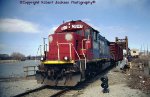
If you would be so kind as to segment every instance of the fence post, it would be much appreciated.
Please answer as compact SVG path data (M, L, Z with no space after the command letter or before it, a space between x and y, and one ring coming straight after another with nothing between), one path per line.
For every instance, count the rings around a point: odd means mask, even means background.
M36 66L25 66L24 68L24 72L27 79L28 75L29 77L30 75L29 76L30 72L35 73L33 74L34 76L36 72ZM32 75L31 75L31 76L32 76Z
M35 65L34 67L34 76L35 74Z

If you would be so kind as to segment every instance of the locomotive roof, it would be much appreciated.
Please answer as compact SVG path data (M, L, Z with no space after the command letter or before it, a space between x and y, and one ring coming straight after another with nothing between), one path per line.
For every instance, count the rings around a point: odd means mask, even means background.
M60 25L55 31L55 33L60 33L64 31L68 31L71 30L69 31L73 30L84 29L91 28L95 31L98 32L98 31L94 29L86 23L80 20L72 21L74 20L67 22L66 22Z
M55 33L62 33L66 31L79 30L80 28L80 30L84 29L84 30L88 28L89 28L98 33L100 32L96 30L86 23L80 20L72 21L74 20L67 22L66 22L60 25L55 31ZM100 35L101 39L106 40L109 45L109 41L106 39L104 39L106 38Z

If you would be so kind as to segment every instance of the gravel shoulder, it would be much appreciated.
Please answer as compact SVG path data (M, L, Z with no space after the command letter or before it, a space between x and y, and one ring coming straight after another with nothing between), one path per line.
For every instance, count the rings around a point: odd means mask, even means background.
M109 79L109 88L110 92L108 93L102 93L101 83L100 79L95 81L95 82L91 84L84 89L82 91L78 97L150 97L150 94L143 93L143 92L137 89L131 89L128 85L128 84L130 81L130 74L126 74L121 72L121 71L116 68L112 70L107 74L107 75Z
M113 70L109 71L107 75L109 79L109 88L110 92L108 93L102 93L101 83L100 79L97 80L90 84L84 88L80 90L78 90L77 97L150 97L150 93L148 94L147 92L147 94L138 88L134 89L134 88L130 86L131 84L137 87L139 81L135 81L135 84L133 78L130 73L124 74L126 73L122 73L118 68L114 68ZM35 78L30 78L32 79L25 79L9 81L5 82L1 81L0 84L0 97L11 97L18 94L22 93L31 89L33 89L41 86L41 84L37 84L36 80L33 79ZM55 92L54 90L50 90L52 92L50 93L49 90L43 90L45 91L42 91L37 94L37 93L30 95L26 96L29 97L49 97L50 94L54 92Z
M11 97L24 92L29 90L32 89L36 88L41 86L41 84L37 84L36 80L19 80L17 81L4 82L0 82L0 97Z

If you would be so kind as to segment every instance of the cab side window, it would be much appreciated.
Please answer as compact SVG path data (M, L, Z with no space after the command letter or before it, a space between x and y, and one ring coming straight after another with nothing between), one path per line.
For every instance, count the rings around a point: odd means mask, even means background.
M86 29L85 32L85 36L87 39L90 35L90 29Z
M98 32L94 31L93 34L93 40L96 41L98 40Z

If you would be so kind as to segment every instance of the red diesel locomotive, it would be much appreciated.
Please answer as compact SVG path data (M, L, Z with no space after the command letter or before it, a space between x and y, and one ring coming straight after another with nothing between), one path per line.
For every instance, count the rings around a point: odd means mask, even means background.
M84 22L80 20L76 20L78 21L71 21L64 23L58 27L54 33L54 34L49 35L49 50L45 51L45 55L40 65L39 64L39 68L36 72L36 78L38 82L44 84L54 86L73 86L77 84L79 82L83 81L87 78L93 76L97 73L100 72L110 66L116 64L116 62L121 61L123 58L123 50L114 42L110 42L104 37L99 34L99 32Z

